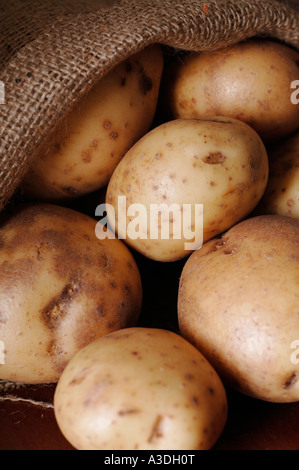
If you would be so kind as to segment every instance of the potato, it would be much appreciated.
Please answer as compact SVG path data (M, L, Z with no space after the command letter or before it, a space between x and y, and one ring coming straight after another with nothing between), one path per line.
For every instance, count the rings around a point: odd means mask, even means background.
M298 69L299 53L284 45L268 40L256 40L252 39L212 52L205 52L198 54L189 54L183 59L175 61L167 75L165 88L168 97L165 101L172 118L191 118L215 115L224 115L242 120L248 124L258 132L264 142L278 140L295 131L299 125L299 106L294 105L291 101L292 90L291 85L298 77Z
M155 113L156 108L163 65L163 56L160 46L153 45L131 57L117 66L93 87L61 124L57 128L52 144L45 146L33 162L22 184L23 195L32 200L52 202L69 200L94 191L106 185L115 167L124 154L131 146L136 141L149 130Z
M4 344L5 351L4 355L5 363L0 365L0 379L25 383L55 383L68 362L78 350L97 338L109 332L136 324L140 312L142 292L139 270L128 248L119 240L98 240L95 235L95 220L73 210L48 204L22 205L5 219L2 215L0 230L0 339Z
M261 200L257 210L262 213L267 214L274 214L294 217L299 218L299 132L284 140L268 151L269 159L269 176L267 186L264 194Z
M177 334L163 329L137 327L111 333L90 344L76 354L64 371L58 383L54 398L54 409L57 422L66 439L76 448L82 450L173 450L210 449L223 431L227 416L227 405L226 392L218 375L199 351Z
M298 264L299 242L299 221L293 218L275 215L265 215L247 219L234 226L220 238L208 241L201 249L191 255L184 267L180 281L178 301L178 315L181 334L201 351L219 373L225 384L238 390L243 393L265 401L278 402L290 402L299 401L299 362L295 350L299 337L298 292L299 269Z
M160 261L172 261L182 258L201 245L200 240L206 241L227 229L242 219L255 207L262 196L266 186L268 175L268 161L265 147L256 132L243 122L225 117L216 117L199 120L176 120L162 124L151 131L141 139L128 151L115 170L108 185L106 199L108 216L111 228L132 247L147 257ZM200 214L199 204L203 204L203 223ZM169 237L166 229L169 225Z

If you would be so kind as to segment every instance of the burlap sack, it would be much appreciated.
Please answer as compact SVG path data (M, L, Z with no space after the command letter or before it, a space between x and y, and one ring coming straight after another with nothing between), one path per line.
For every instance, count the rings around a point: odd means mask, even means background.
M169 0L125 0L118 2L109 0L1 0L0 11L0 79L5 87L5 104L0 104L1 133L0 150L0 211L4 208L19 185L28 167L39 151L40 147L50 138L59 122L97 81L123 59L155 42L174 48L191 51L213 50L254 36L267 37L282 41L299 49L299 13L294 8L299 2L267 0Z

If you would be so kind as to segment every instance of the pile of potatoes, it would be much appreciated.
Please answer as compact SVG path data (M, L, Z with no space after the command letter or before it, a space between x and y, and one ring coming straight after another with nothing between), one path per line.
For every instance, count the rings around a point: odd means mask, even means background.
M77 449L126 450L195 450L212 448L224 430L229 412L226 391L231 388L257 399L279 403L299 401L299 305L298 292L299 270L299 107L293 87L298 78L299 53L287 46L270 40L252 39L218 51L196 54L182 51L170 56L156 43L124 61L102 79L58 126L52 142L44 147L23 180L18 198L2 215L0 229L0 339L4 347L4 360L0 365L0 379L26 384L55 383L54 410L58 425L67 440ZM142 259L147 259L159 265L184 263L173 292L178 330L142 323L144 305ZM151 206L158 207L156 233L151 232ZM98 221L96 207L105 202L106 216ZM166 236L162 229L164 223L169 224ZM199 211L188 215L188 206ZM173 304L165 298L166 308Z

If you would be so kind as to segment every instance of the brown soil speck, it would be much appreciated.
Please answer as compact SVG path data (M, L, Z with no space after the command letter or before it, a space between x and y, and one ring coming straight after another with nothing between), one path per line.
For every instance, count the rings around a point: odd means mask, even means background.
M91 155L89 150L83 150L81 154L83 162L85 163L89 163L91 160Z
M104 121L103 126L105 129L110 129L111 127L111 122L109 121Z
M293 386L297 381L298 377L296 372L293 372L287 379L283 385L283 388L286 389L287 389Z
M139 87L142 94L146 95L151 90L153 86L152 79L149 77L143 72L142 73L139 82Z
M209 154L202 159L204 163L211 164L220 164L224 162L226 158L221 152L210 152Z
M119 410L118 415L120 416L124 416L133 414L140 413L140 410L135 408L129 408L131 409L127 409Z

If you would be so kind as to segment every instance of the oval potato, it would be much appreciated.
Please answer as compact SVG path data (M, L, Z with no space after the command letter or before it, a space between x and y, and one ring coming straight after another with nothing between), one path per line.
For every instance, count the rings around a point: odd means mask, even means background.
M267 214L274 214L299 218L299 132L284 140L272 148L268 150L269 162L269 176L267 186L264 194L257 208L257 212Z
M171 118L200 118L204 116L224 115L244 121L257 131L264 142L276 141L290 134L299 127L299 106L292 103L291 96L294 91L291 87L292 83L298 79L298 69L299 53L291 48L269 40L257 40L251 39L216 51L197 54L190 54L174 63L167 75L165 91L167 95L166 106L171 114Z
M217 374L200 352L177 334L163 329L143 328L138 327L126 329L106 335L77 353L64 371L58 383L54 398L54 409L57 422L63 434L74 447L80 450L172 450L208 449L213 446L223 430L227 416L227 403L225 390Z
M22 184L23 195L28 199L51 202L69 200L94 191L103 187L107 184L114 169L127 150L143 135L149 130L155 114L163 65L163 55L159 45L152 45L121 63L98 82L57 128L51 146L45 146L34 160Z
M198 120L180 119L165 123L149 132L129 150L115 170L108 185L106 199L108 216L111 228L131 246L147 257L160 261L173 261L183 257L199 246L201 240L206 241L227 229L242 219L257 205L265 189L268 177L268 162L266 150L259 136L246 123L226 117L215 117ZM203 224L197 208L196 204L203 204ZM166 229L169 225L169 236Z
M262 400L277 402L286 402L299 401L299 363L298 359L299 321L298 307L299 303L298 292L299 268L298 260L299 246L299 220L289 217L266 215L251 218L241 222L233 227L219 239L210 240L199 250L191 255L184 267L180 281L178 301L178 315L181 334L204 354L218 372L226 384L246 394Z
M119 240L98 240L95 235L95 221L89 217L69 209L48 204L22 205L6 218L2 217L0 229L0 339L4 344L4 364L0 364L0 379L25 383L45 383L56 382L67 363L77 351L98 337L117 329L135 325L140 313L142 292L141 281L137 265L127 247Z

